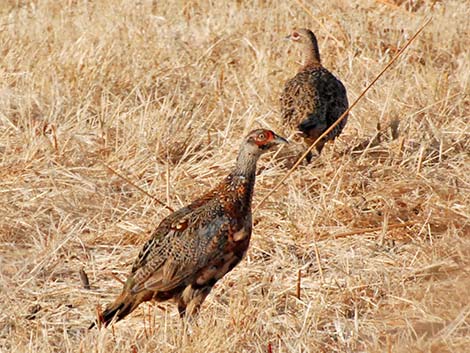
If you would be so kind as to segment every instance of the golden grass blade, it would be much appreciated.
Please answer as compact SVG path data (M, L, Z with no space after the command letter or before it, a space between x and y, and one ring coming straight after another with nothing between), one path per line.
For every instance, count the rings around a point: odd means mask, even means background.
M358 103L380 78L393 64L431 21L432 17L425 22L407 42L397 53L366 88L362 92L350 106L337 120L334 124L333 124L311 144L309 148L300 156L296 162L280 180L263 198L256 206L254 209L254 212L266 201L268 197L272 195L302 162L309 152L311 152L318 142L332 131L347 115Z
M378 226L380 227L366 228L357 229L350 231L346 232L332 235L325 235L318 238L317 240L322 240L330 238L338 239L356 235L375 232L383 230L384 226ZM416 224L416 222L412 222L399 223L395 224L387 225L388 230L392 229L403 228Z
M324 274L323 276L323 271L321 263L320 255L317 244L315 241L314 244L315 256L317 264L320 277L321 283L325 283Z
M296 288L296 295L297 299L301 300L301 286L302 272L300 268L298 271L297 277Z

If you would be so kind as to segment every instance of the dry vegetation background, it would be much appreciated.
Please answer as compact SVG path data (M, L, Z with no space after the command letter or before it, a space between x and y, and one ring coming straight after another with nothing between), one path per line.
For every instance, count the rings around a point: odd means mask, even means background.
M341 0L308 2L308 14L296 1L266 0L229 1L39 0L1 0L0 13L0 352L466 352L470 344L470 97L470 0L345 1ZM292 132L279 124L278 97L284 81L298 69L298 52L281 40L295 26L308 27L317 32L324 64L344 81L352 102L420 25L432 14L433 20L402 57L355 108L341 138L326 147L321 158L312 165L299 167L254 215L255 229L247 258L218 284L204 304L200 317L187 335L173 304L142 305L131 317L109 329L87 331L97 309L114 299L150 229L169 213L166 209L106 169L101 162L111 166L156 197L176 209L215 184L231 169L242 136L254 127L265 126L287 136ZM261 160L254 201L255 206L287 170L270 153ZM80 280L80 268L89 274L91 289L84 289ZM296 298L299 269L301 273L300 298Z

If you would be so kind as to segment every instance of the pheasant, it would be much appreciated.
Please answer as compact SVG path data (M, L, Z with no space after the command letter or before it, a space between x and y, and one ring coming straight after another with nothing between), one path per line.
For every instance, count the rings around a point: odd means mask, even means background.
M303 65L297 74L285 83L284 89L280 99L281 105L281 114L283 123L296 126L302 133L305 143L309 146L347 110L349 105L346 90L343 84L321 64L320 55L317 40L313 32L307 29L297 29L285 38L301 45L303 59ZM335 139L341 132L347 122L347 115L333 130L317 143L316 148L319 156L327 141ZM307 162L311 162L312 154L308 153Z
M166 217L153 232L136 259L121 294L102 314L100 319L105 326L114 320L119 321L136 309L141 303L150 300L163 301L172 299L176 301L180 317L191 316L196 313L216 282L235 267L242 259L248 248L252 230L252 220L251 205L255 182L256 165L260 156L274 146L288 141L269 130L258 129L250 132L241 145L235 167L232 172L213 189L191 203Z

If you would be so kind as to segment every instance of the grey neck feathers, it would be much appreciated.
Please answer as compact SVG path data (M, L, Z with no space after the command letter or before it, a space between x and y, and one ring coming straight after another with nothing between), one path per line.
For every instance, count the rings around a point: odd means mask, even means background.
M321 62L318 44L315 36L313 33L309 35L310 40L305 44L304 61L304 66L321 66Z
M261 154L258 148L254 146L251 146L247 144L243 144L239 152L236 163L234 171L233 170L232 175L237 176L243 176L247 178L255 178L257 162Z

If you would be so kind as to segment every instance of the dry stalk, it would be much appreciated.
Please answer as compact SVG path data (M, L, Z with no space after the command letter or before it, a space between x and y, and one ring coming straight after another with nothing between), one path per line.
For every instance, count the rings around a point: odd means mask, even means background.
M322 236L317 239L318 240L322 240L330 238L335 238L335 239L348 237L350 236L362 234L366 233L370 233L384 230L384 226L382 224L382 226L370 228L364 228L358 229L343 233L337 234L330 236ZM409 222L387 225L387 230L399 228L402 228L414 225L417 222L411 221Z
M86 272L85 272L83 268L82 267L79 271L79 274L80 278L83 288L88 290L91 288L90 285L88 276Z
M118 277L118 276L111 272L109 272L109 275L114 279L120 283L121 285L125 285L125 281L124 281Z
M95 310L97 321L96 319L97 326L99 330L101 329L103 320L103 316L101 308L101 307L99 304L95 306ZM94 326L93 323L92 326L89 327L92 328Z
M256 206L253 211L255 212L282 184L302 162L308 154L310 152L311 152L318 142L332 131L349 113L381 77L393 64L403 53L408 47L417 37L430 22L433 18L431 16L417 31L405 44L390 61L373 80L362 92L344 113L337 119L335 123L330 126L327 130L316 139L304 153L300 156L296 162L286 173L280 180L263 198Z
M425 147L423 146L421 146L418 158L417 166L416 170L416 174L417 176L420 172L422 167L423 157L425 149Z
M114 174L122 179L146 195L151 198L159 204L167 209L171 212L175 211L169 206L163 202L158 199L154 196L150 194L142 188L137 185L134 183L129 179L116 171L104 162L101 162L106 168Z
M297 277L296 290L296 296L300 301L301 295L301 284L302 272L300 268L298 271Z
M321 283L325 283L324 275L323 274L323 270L321 264L320 255L316 241L315 240L314 245L315 255L319 272L320 276Z

